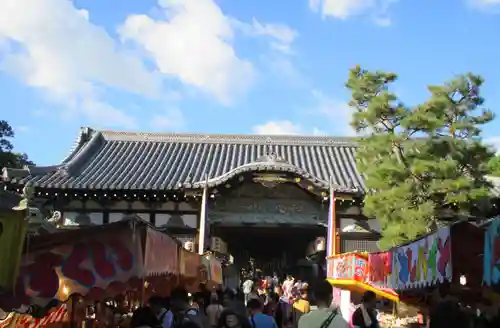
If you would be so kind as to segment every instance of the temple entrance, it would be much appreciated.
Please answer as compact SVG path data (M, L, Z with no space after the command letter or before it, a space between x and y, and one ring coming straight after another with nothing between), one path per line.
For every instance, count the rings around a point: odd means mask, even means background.
M233 256L235 265L240 270L251 271L257 276L272 276L275 272L281 278L289 274L312 281L305 276L310 276L311 264L306 257L311 253L307 248L319 237L326 237L326 229L328 206L324 205L320 198L303 189L294 182L275 182L289 179L272 176L273 181L269 182L269 174L264 177L257 173L249 173L238 177L239 185L226 189L224 197L219 198L208 207L208 221L210 225L210 236L219 238L227 245L228 253Z
M292 274L307 281L310 275L307 263L308 248L315 239L326 234L325 228L320 226L305 226L295 227L274 225L276 226L258 227L247 226L231 227L217 227L215 233L227 243L233 257L236 265L247 272L254 271L256 275L271 276L276 272L280 278L287 274Z

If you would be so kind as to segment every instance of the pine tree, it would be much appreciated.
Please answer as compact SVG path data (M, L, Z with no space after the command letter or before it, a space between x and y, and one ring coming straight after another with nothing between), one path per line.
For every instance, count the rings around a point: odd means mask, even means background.
M489 174L496 177L500 177L500 157L499 155L495 155L490 161L489 159L488 166Z
M481 126L493 120L492 112L481 107L484 101L479 92L484 80L479 76L472 74L461 75L440 86L429 86L430 96L423 104L407 107L390 89L391 84L397 80L397 74L377 71L371 72L357 67L351 69L346 85L353 95L349 104L354 111L351 125L360 133L360 145L357 155L358 169L365 175L365 182L369 191L365 198L364 211L367 216L379 219L383 236L380 245L384 249L411 240L436 228L444 208L452 208L456 214L469 214L479 200L487 199L490 185L485 179L488 161L493 157L493 152L481 141Z

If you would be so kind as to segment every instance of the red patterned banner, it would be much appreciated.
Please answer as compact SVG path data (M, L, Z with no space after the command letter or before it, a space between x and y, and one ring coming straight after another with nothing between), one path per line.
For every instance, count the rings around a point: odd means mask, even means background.
M184 249L180 249L180 269L179 267L180 274L186 277L197 277L198 275L201 262L199 255L193 252L190 252Z
M18 308L22 305L37 305L44 307L53 299L65 301L73 294L87 295L91 292L101 295L112 284L128 282L131 278L142 276L142 255L140 237L133 238L133 232L129 230L122 230L123 232L106 233L96 237L83 236L52 248L38 251L24 255L21 263L20 274L16 285L15 298L10 297L0 298L0 307L6 310Z
M145 274L149 276L168 274L179 274L179 266L178 245L174 239L168 235L148 227L146 236L145 257L145 262L144 266Z
M392 272L392 262L393 264L392 255L392 251L387 252L371 253L368 258L369 264L369 280L372 285L383 288L388 288L389 284L391 280Z

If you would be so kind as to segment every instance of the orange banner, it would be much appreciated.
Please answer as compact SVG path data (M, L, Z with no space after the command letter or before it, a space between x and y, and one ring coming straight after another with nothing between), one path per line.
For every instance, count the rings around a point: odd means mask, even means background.
M179 270L181 275L187 277L197 277L199 269L201 262L200 256L196 253L190 252L184 249L180 249L180 259L179 263L180 267Z
M175 274L179 273L178 249L178 245L174 239L167 234L148 228L146 238L144 270L147 276L151 276L167 274Z
M210 280L218 284L222 284L223 280L222 269L221 263L217 260L212 258L210 262Z

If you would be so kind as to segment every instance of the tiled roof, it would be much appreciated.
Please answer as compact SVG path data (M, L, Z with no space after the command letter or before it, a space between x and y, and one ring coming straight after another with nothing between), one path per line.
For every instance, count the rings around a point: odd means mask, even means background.
M363 192L365 188L362 178L356 168L355 159L356 142L349 138L291 136L237 135L161 133L137 133L93 130L89 128L83 128L70 154L61 164L48 167L32 167L25 169L4 169L3 175L5 179L20 185L28 184L43 188L121 190L169 190L181 188L201 188L208 181L208 186L216 186L239 174L249 171L276 171L289 172L307 179L319 188L328 188L330 177L336 190L347 192Z

